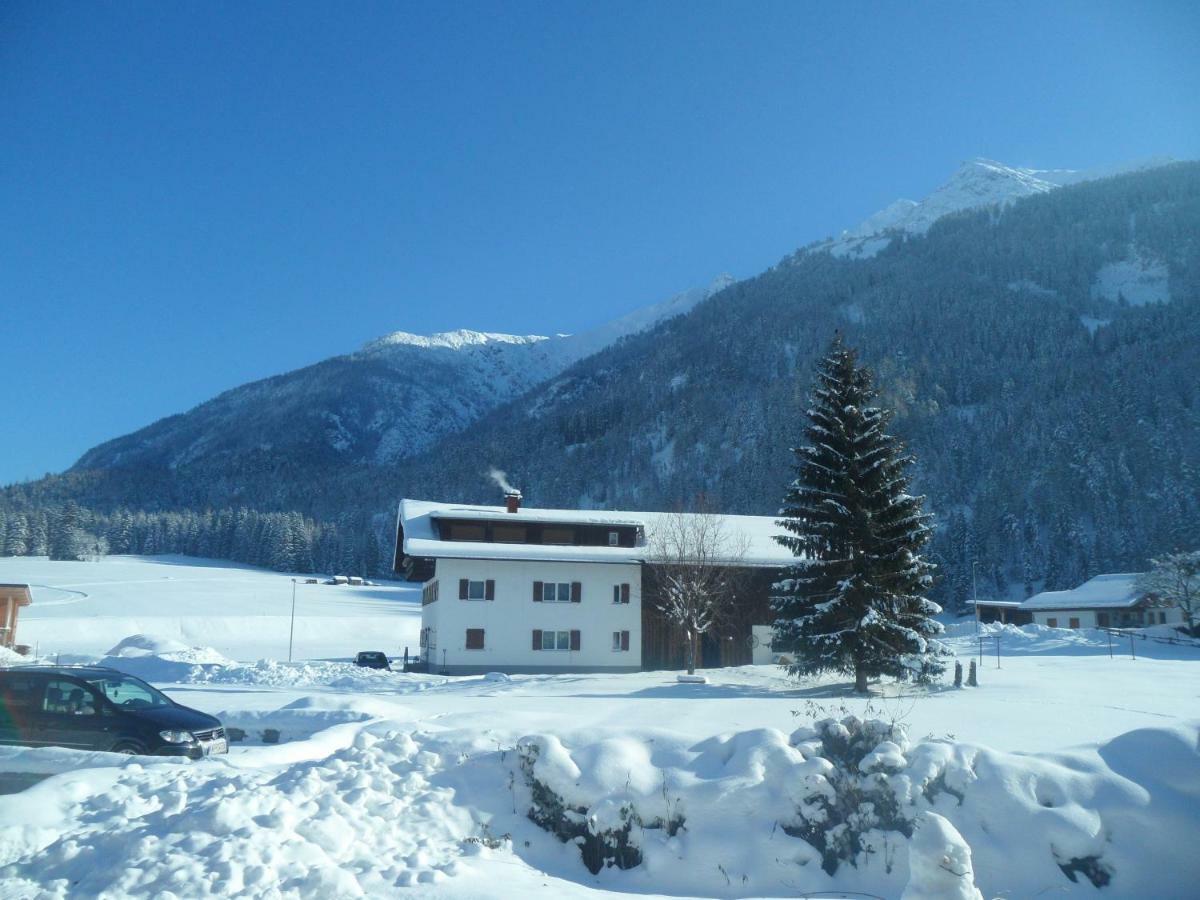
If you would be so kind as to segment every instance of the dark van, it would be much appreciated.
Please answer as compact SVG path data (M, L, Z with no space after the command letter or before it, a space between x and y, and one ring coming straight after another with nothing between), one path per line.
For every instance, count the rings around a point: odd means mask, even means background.
M178 704L142 680L108 667L74 667L22 666L0 670L0 745L55 746L130 754L182 756L194 759L228 752L227 736L218 718Z

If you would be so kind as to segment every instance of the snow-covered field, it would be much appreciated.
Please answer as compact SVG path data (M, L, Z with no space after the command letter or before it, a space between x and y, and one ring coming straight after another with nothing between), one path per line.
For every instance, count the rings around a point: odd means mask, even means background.
M34 605L21 613L20 642L36 645L43 655L64 654L101 655L128 635L143 633L172 638L187 644L211 647L234 660L287 659L292 598L292 577L297 577L294 658L350 658L359 649L379 649L396 656L408 644L415 654L420 626L420 593L406 584L390 582L369 586L339 586L301 583L307 575L287 575L232 563L168 556L139 558L115 556L95 562L64 563L25 557L0 558L0 581L33 584Z
M362 670L337 660L356 650L414 645L420 602L403 586L359 589L307 586L315 599L298 601L296 633L310 635L294 664L285 663L289 577L221 564L125 559L85 565L0 559L0 580L39 583L21 639L99 659L155 681L180 702L214 713L247 735L228 756L197 763L0 747L0 784L35 786L0 798L0 897L148 896L596 896L613 892L676 896L791 896L846 890L882 897L944 897L967 884L967 864L984 896L1192 897L1200 862L1184 849L1200 838L1200 650L1139 641L1136 661L1121 644L1111 660L1106 635L1031 627L989 629L1000 638L1000 669L989 637L977 689L886 687L872 700L852 699L836 679L794 681L772 666L711 671L709 685L678 684L671 673L446 678ZM903 724L855 770L855 779L883 779L913 837L881 827L867 828L857 865L841 864L831 876L802 832L820 818L834 781L814 720L849 716ZM583 859L603 835L636 848L640 864L590 872ZM965 663L979 649L971 627L957 626L950 642ZM525 815L535 806L545 825L576 834L565 844ZM88 596L55 605L71 589ZM236 633L247 618L258 631Z

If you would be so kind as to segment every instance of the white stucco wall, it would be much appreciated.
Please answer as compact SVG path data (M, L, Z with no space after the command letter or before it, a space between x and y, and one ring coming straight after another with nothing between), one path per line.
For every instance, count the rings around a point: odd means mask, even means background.
M1097 611L1089 609L1080 610L1060 610L1032 611L1034 624L1049 625L1049 619L1056 619L1058 628L1069 628L1071 617L1078 617L1080 628L1091 628L1098 627ZM1147 618L1146 625L1159 624L1158 618L1165 613L1165 625L1183 624L1182 610L1177 607L1153 607L1142 611ZM1116 626L1118 610L1109 610L1109 622ZM1152 612L1154 616L1153 623L1147 620Z
M1050 618L1056 620L1056 627L1063 628L1070 627L1070 618L1079 618L1079 628L1093 628L1097 626L1096 616L1094 610L1060 610L1038 611L1034 610L1032 614L1034 623L1048 626Z
M431 656L431 671L438 672L444 668L451 673L589 671L634 671L641 667L641 566L636 564L612 564L527 561L438 559L436 569L439 600L422 608L422 626L433 629L436 646ZM581 603L533 602L533 582L581 582ZM532 630L580 631L580 650L532 650ZM459 579L479 581L495 580L495 600L459 600ZM466 629L484 628L484 649L466 650ZM624 583L630 584L630 603L613 604L613 586ZM613 651L613 631L629 630L629 650Z

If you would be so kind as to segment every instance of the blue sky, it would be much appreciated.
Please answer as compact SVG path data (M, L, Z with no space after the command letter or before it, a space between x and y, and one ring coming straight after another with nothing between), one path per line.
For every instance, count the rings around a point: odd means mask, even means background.
M7 425L0 483L64 469L89 446L195 405L225 389L350 350L393 329L424 333L459 328L536 333L579 331L727 272L754 275L798 246L849 226L898 196L921 197L968 157L986 156L1017 165L1080 168L1161 154L1200 158L1200 5L1193 3L427 3L10 3L0 6L0 324L6 349L0 411Z

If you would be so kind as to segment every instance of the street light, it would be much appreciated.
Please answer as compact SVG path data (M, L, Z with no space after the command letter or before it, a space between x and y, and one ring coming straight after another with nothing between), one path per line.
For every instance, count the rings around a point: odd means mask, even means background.
M291 578L293 588L292 595L291 616L289 634L289 644L288 663L292 662L293 656L294 627L295 615L296 593L297 579Z
M978 605L976 574L977 560L972 560L972 579L973 599L975 615L976 629L977 635L979 631L980 619L980 613Z

